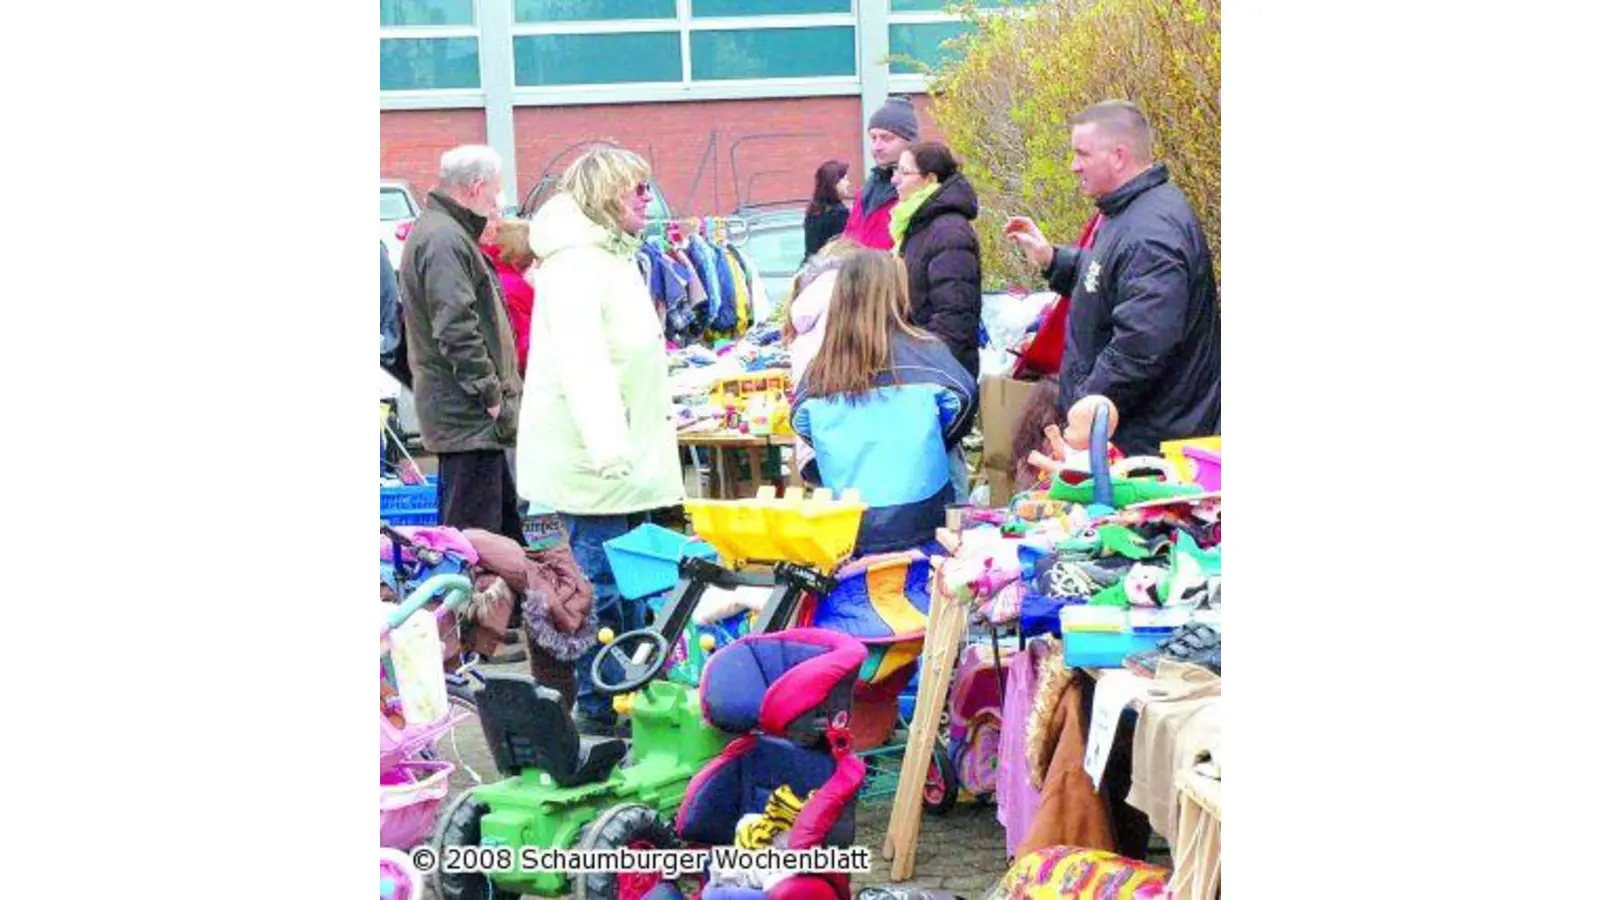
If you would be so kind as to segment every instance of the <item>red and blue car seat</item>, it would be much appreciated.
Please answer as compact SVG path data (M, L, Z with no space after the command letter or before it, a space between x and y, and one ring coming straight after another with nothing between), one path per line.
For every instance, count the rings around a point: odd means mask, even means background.
M849 713L854 687L868 650L856 638L820 629L798 628L777 633L744 637L713 654L705 669L700 690L703 715L714 727L739 736L690 781L676 820L678 835L693 846L733 846L736 826L743 815L763 812L773 791L785 784L800 797L809 796L788 834L788 847L795 850L821 846L849 846L854 842L856 799L865 777L865 763L853 752L849 732ZM846 873L804 873L784 879L769 892L738 888L708 887L703 900L849 898L849 879Z

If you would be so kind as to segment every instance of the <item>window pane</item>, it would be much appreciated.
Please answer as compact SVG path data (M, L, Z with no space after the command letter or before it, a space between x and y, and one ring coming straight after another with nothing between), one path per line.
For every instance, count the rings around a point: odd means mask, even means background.
M682 64L679 34L675 31L589 35L544 35L518 36L513 39L516 84L530 86L547 85L682 81Z
M940 48L941 42L973 32L975 27L966 21L934 24L890 25L890 55L907 55L935 67L946 59L958 55L951 48ZM921 70L897 60L891 63L890 72L895 73L917 73Z
M891 0L891 12L929 11L942 12L950 5L949 0ZM978 0L978 8L1001 8L1008 5L1007 0ZM1015 0L1010 5L1027 5L1033 0Z
M852 11L851 0L691 0L691 15L701 18L731 16L809 14L826 13L848 13Z
M380 0L380 26L419 26L470 25L474 23L474 0Z
M627 19L676 19L676 0L515 0L515 21L527 23Z
M853 26L818 28L789 28L729 31L698 31L691 34L691 66L693 81L843 75L854 75L856 71Z
M479 62L476 38L411 38L405 39L385 39L380 42L380 89L385 90L405 90L475 88L480 86Z

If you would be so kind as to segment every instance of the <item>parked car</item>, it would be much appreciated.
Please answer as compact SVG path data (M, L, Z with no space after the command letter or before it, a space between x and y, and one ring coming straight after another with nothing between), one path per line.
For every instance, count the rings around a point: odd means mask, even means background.
M380 207L379 230L380 239L389 253L391 264L398 270L405 239L421 209L408 183L400 180L380 180Z
M734 216L747 222L749 233L747 241L741 249L752 261L760 274L772 308L776 309L786 301L795 275L804 261L804 200L782 203L754 205L741 208Z

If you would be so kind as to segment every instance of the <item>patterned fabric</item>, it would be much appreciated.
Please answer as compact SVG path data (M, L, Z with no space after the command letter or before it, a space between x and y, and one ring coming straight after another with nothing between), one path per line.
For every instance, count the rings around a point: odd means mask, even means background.
M774 790L769 798L763 814L756 816L746 816L735 830L735 846L742 849L755 850L773 846L774 840L779 834L785 833L793 827L804 803L788 785L781 785Z
M1146 863L1125 858L1106 851L1057 846L1042 849L1017 860L1003 879L997 895L1004 900L1056 900L1154 900L1164 897L1168 870Z

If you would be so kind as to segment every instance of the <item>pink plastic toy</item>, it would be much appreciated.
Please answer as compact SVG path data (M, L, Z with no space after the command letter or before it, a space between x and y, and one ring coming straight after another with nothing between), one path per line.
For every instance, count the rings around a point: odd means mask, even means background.
M1194 465L1194 480L1208 492L1221 491L1221 454L1197 447L1185 447L1183 451Z

